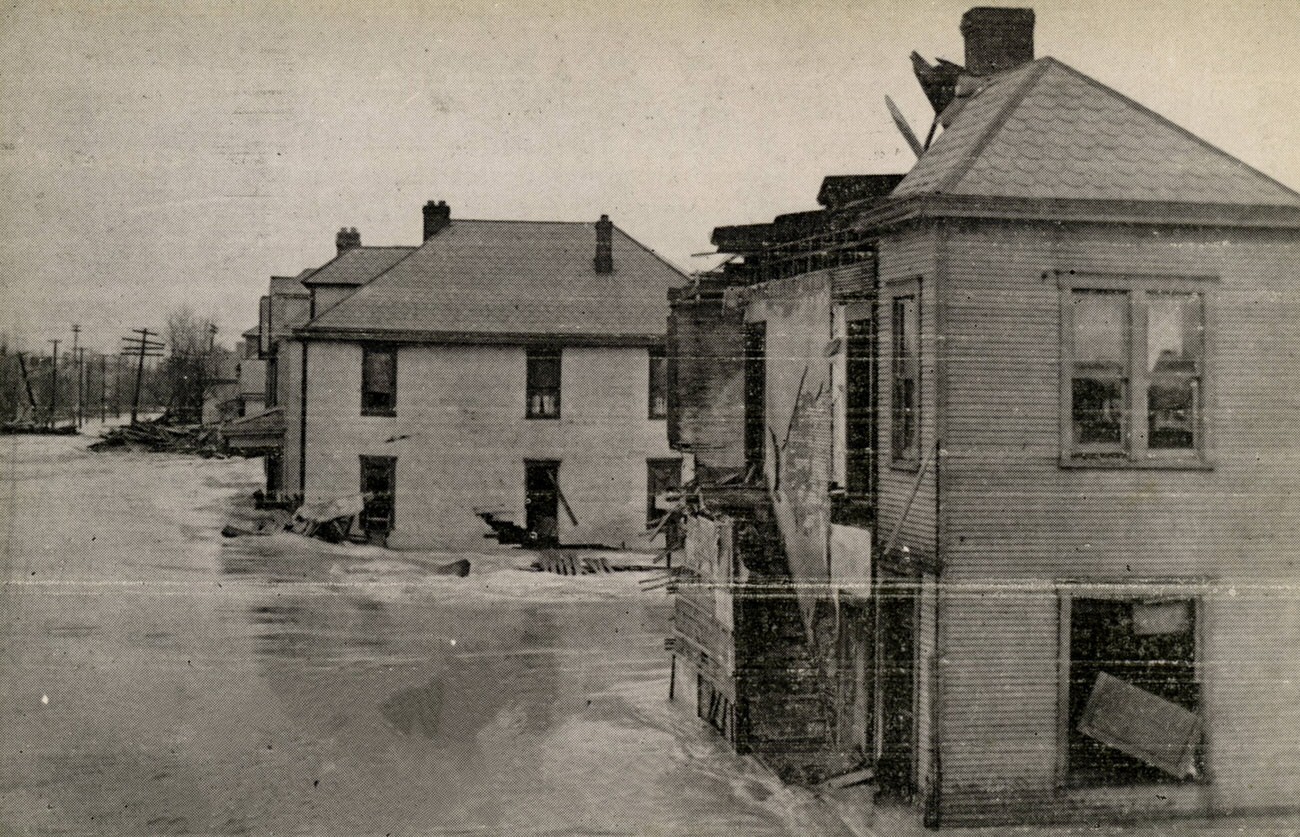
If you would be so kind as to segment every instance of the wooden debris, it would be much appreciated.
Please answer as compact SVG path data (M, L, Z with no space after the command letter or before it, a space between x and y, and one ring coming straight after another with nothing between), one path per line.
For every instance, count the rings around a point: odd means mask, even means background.
M583 556L573 550L549 550L540 550L538 558L529 568L534 571L549 572L561 575L583 575L622 572L640 572L663 569L652 565L615 563L603 556L597 555Z
M138 422L108 429L101 434L101 440L90 445L89 449L96 452L114 448L125 448L152 452L191 453L207 458L225 456L224 445L216 428L193 424L171 426L169 416L165 415L157 419Z

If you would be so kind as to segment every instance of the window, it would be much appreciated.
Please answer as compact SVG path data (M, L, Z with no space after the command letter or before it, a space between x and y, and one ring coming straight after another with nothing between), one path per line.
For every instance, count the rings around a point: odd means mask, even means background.
M527 353L527 380L526 384L527 418L537 418L556 419L560 417L561 375L561 354L560 349L530 349Z
M919 450L919 315L916 295L894 297L892 304L892 344L891 452L895 460L905 461L916 460Z
M1061 605L1063 672L1068 672L1062 685L1062 735L1060 761L1064 785L1123 785L1194 780L1203 775L1200 708L1201 694L1197 662L1197 599L1165 595L1100 595L1063 597Z
M649 351L649 411L648 418L653 419L663 419L667 417L668 407L668 361L665 349L661 347L652 347Z
M396 396L396 377L397 351L395 347L383 345L363 345L362 396L361 411L362 415L395 416Z
M396 465L396 457L360 456L360 489L365 498L362 516L362 528L369 534L376 536L385 536L392 530L394 521L394 504Z
M647 461L647 528L652 529L658 526L662 517L672 508L675 502L668 497L680 492L682 465L680 459L652 459Z
M1066 372L1063 377L1063 440L1067 458L1076 461L1147 462L1198 459L1203 447L1203 418L1205 363L1205 293L1192 281L1097 279L1084 283L1073 280L1063 288Z

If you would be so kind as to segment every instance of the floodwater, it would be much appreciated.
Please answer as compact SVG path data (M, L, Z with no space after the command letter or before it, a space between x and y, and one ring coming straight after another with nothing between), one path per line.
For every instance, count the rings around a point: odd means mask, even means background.
M572 578L520 571L531 556L511 549L471 556L475 571L465 580L429 574L430 567L462 556L394 553L371 547L333 546L284 534L223 539L219 530L257 485L261 463L126 452L88 453L85 438L3 437L0 537L4 538L0 614L0 834L844 834L839 821L805 791L786 788L749 759L737 757L667 696L667 595L640 590L638 573Z

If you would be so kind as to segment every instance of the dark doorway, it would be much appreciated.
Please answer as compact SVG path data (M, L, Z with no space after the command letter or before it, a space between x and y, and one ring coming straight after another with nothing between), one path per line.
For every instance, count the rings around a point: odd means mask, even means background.
M872 760L874 753L872 738L872 711L874 699L872 677L874 670L872 624L869 607L845 602L841 607L841 656L839 741L841 750L864 762Z
M874 450L876 443L876 374L874 321L870 317L847 321L846 391L846 430L847 490L851 496L871 499L874 487Z
M283 490L283 457L279 450L267 452L264 462L267 496L271 498L278 498Z
M883 793L900 798L910 798L915 788L914 766L915 732L915 633L917 625L917 598L915 581L901 580L881 583L877 598L877 625L878 741L877 780Z
M745 410L745 458L747 471L761 475L765 459L766 429L765 403L766 395L766 322L746 323L745 330L744 402Z
M360 491L366 498L362 516L362 527L370 539L384 542L394 523L394 506L396 457L361 456L360 461Z
M526 460L525 464L526 514L526 525L530 542L543 546L554 546L558 544L558 471L560 462L553 460Z

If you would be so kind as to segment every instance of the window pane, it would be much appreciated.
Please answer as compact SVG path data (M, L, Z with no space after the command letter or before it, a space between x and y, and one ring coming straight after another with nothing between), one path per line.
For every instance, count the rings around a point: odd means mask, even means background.
M1122 445L1124 441L1124 406L1126 401L1125 382L1120 379L1077 377L1073 380L1072 411L1075 443L1079 445Z
M1127 336L1128 296L1126 292L1103 291L1075 291L1073 297L1073 317L1074 359L1077 364L1100 367L1127 368Z
M919 362L919 333L918 315L915 296L894 298L891 319L892 329L892 402L891 409L892 427L891 438L893 456L900 458L916 456Z
M1152 293L1147 296L1148 432L1148 446L1154 449L1190 449L1195 447L1200 400L1199 396L1203 337L1203 320L1201 295L1192 293Z
M649 358L649 418L663 418L667 416L668 406L667 358L663 349L651 348Z
M365 367L366 389L371 392L382 393L388 393L392 391L393 365L393 357L391 353L380 350L367 350L365 360Z

